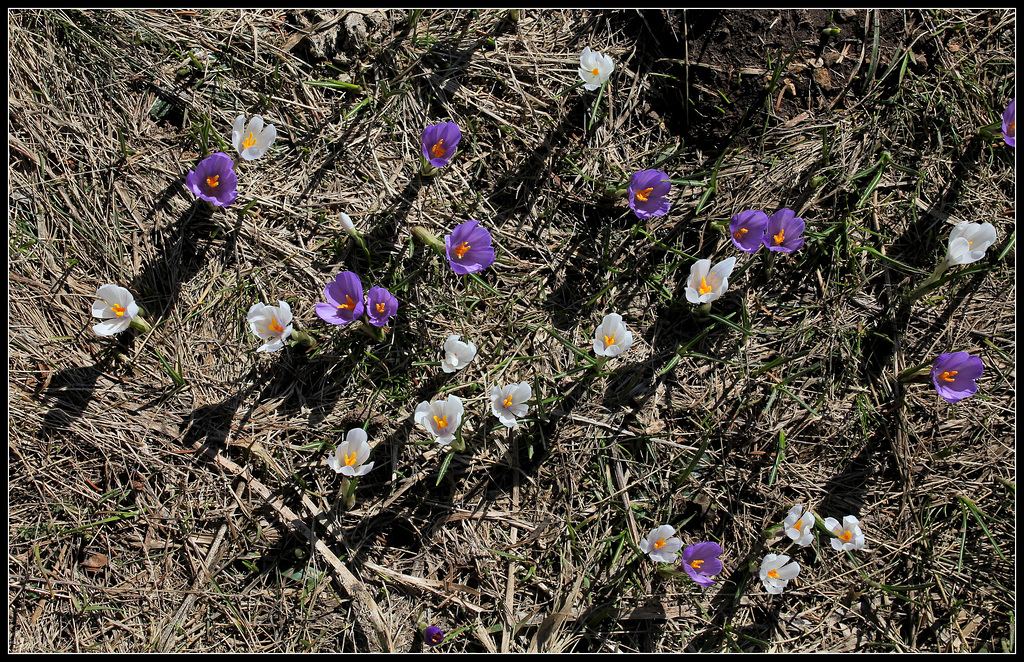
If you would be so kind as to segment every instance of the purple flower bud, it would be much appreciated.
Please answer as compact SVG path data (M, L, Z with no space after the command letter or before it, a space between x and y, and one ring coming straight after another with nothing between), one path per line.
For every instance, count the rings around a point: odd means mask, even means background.
M443 642L445 636L443 631L437 626L429 625L423 631L423 636L426 643L430 646L435 646Z
M671 188L667 173L655 169L638 171L633 175L628 186L629 205L639 219L646 219L666 214L670 207L670 201L666 198Z
M765 232L769 219L763 211L757 210L747 210L734 215L730 223L729 228L732 241L736 247L745 252L753 254L761 247L764 242Z
M452 122L446 122L427 126L422 135L422 153L432 167L437 168L445 166L454 154L462 135L458 126Z
M451 267L455 273L462 275L478 272L492 264L495 260L495 254L490 233L485 229L479 226L479 221L471 220L458 225L451 234L445 237L445 251Z
M682 553L682 560L683 568L692 579L701 586L710 586L716 583L708 576L720 574L723 567L721 562L717 557L724 553L719 544L712 542L704 542L693 545L687 546Z
M398 299L383 287L375 286L368 291L367 298L367 312L369 316L370 323L378 327L382 327L397 313L398 305Z
M954 403L969 397L976 393L978 387L975 381L983 375L983 365L980 357L973 356L966 352L942 353L934 362L931 372L932 379L938 394L948 402Z
M326 322L336 325L345 325L360 317L364 310L363 289L359 278L354 272L346 271L341 273L325 287L325 297L329 303L317 303L315 307L316 314Z
M237 197L237 177L233 169L233 159L224 153L219 152L211 155L199 163L195 170L190 170L186 178L186 185L196 196L217 206L229 206Z
M768 220L763 240L764 245L772 251L791 253L803 246L804 242L802 235L805 228L805 223L803 219L795 216L795 211L788 209L779 209Z

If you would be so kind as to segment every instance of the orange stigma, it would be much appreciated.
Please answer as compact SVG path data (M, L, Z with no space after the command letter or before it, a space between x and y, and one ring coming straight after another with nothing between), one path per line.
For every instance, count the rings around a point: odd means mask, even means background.
M939 379L948 382L955 382L954 376L959 372L954 370L955 371L945 371L939 375Z
M347 302L338 306L338 309L347 309L354 312L355 303L351 297L347 294L345 294Z
M117 317L121 317L125 314L126 310L125 308L117 304L112 304L111 308Z
M654 549L659 550L666 545L665 538L661 538L654 543Z
M386 303L382 302L376 304L376 309L379 314L383 314L385 309L385 304Z
M845 542L849 543L852 537L852 532L850 531L843 531L838 537Z
M639 200L643 202L647 202L650 195L653 190L653 187L649 187L647 188L636 192L635 197Z
M774 579L780 578L776 569L771 569L773 570L768 571L767 576Z
M283 327L278 323L276 319L273 318L272 317L268 328L275 333L279 333L283 332Z
M701 277L701 285L698 289L699 295L703 295L708 293L712 291L712 286L707 285L705 277Z
M591 71L592 75L597 76L599 75L599 69L595 67Z
M243 150L244 150L256 144L256 139L253 132L250 132L247 138L243 141L242 146Z
M444 139L442 137L431 149L431 150L435 158L443 158L447 152L443 146Z
M740 228L740 229L733 233L733 237L737 239L738 240L742 238L742 236L748 233L748 229L744 228Z
M696 559L691 562L690 561L690 566L697 570L699 570L701 566L704 562L704 560L700 559Z
M506 409L512 405L512 397L510 393L503 401L503 405Z
M782 244L785 239L784 233L784 229L780 229L780 232L776 235L773 236L776 245Z
M357 456L356 452L352 452L351 454L345 453L345 462L346 466L352 466L356 464L356 460Z
M442 417L434 416L433 418L437 427L441 430L446 429L448 425L447 421L447 417L446 415Z
M211 188L216 188L219 184L219 174L207 178L206 181L207 185Z
M799 520L794 524L794 528L798 531L802 531L803 521Z
M463 242L458 246L453 251L456 255L458 259L462 259L464 255L471 247L468 242Z
M609 336L604 336L604 340L606 348L610 346L615 344L615 334L614 332Z

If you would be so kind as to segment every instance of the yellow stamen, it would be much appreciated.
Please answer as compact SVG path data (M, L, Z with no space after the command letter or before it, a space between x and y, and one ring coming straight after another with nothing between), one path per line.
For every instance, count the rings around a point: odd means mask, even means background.
M852 537L852 532L850 531L844 531L843 533L839 534L839 538L845 542L849 543Z
M125 314L126 310L125 308L117 304L115 304L110 307L118 318Z
M591 71L592 75L597 76L599 75L599 69L595 67Z
M256 144L256 139L253 132L250 132L247 138L243 141L242 146L243 150L244 150Z
M433 418L438 429L442 430L446 429L448 425L447 421L447 417L446 415L442 417L434 416Z
M777 246L778 245L782 244L785 239L784 234L784 229L780 229L780 232L776 235L772 236Z
M471 247L468 242L461 242L463 243L452 251L456 254L457 258L462 259L464 255Z
M939 379L948 382L955 382L954 376L959 372L954 370L955 371L945 371L939 375Z
M386 303L382 302L376 304L376 309L379 314L383 314L385 309L385 304Z
M512 397L510 393L503 401L503 406L507 408L511 406L512 404Z
M767 574L768 577L775 579L780 578L776 569L771 569Z
M269 325L269 329L276 333L280 333L283 331L283 327L278 323L276 319L272 318Z
M659 550L667 544L665 540L665 538L661 538L655 542L653 547L657 550Z
M738 240L742 238L742 236L748 233L748 229L744 228L740 228L732 235Z
M347 302L338 306L338 309L347 309L353 311L356 305L352 298L347 294L345 294Z
M706 294L712 291L712 287L706 284L706 277L701 277L701 285L698 289L699 294L702 295Z
M610 346L615 344L615 333L613 332L611 336L604 336L604 340L606 347L606 348Z
M704 562L705 561L701 559L697 559L690 562L691 567L692 567L697 570L699 570L701 566Z
M435 158L441 158L445 156L446 152L445 148L443 146L443 137L433 146L431 150Z
M643 202L647 202L650 195L653 190L653 187L649 187L647 188L636 192L635 198Z
M206 178L207 185L211 188L216 188L219 184L219 174Z
M356 464L356 459L357 455L355 451L350 454L345 453L345 462L346 466L352 466Z

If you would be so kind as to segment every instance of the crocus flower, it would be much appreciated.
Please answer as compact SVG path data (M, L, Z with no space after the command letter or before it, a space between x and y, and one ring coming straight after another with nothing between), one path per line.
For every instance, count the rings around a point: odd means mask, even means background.
M436 646L444 641L445 634L439 627L431 625L422 630L425 643L430 646Z
M599 356L611 357L616 356L631 348L633 341L633 336L622 320L622 316L614 312L605 316L595 331L593 346L595 354Z
M831 540L832 547L838 551L858 550L864 547L865 543L865 537L859 526L858 519L851 515L844 517L842 524L834 518L829 517L824 520L824 524L826 528L837 536Z
M728 288L728 279L735 265L736 257L730 257L712 267L709 259L698 260L691 268L690 276L685 289L686 297L689 302L703 304L712 302L721 296Z
M800 546L807 546L813 541L814 535L814 526L815 520L814 515L810 511L804 512L802 504L796 504L789 511L784 521L786 535Z
M246 315L253 334L267 342L258 348L257 352L272 351L277 351L283 348L285 339L292 335L292 315L289 304L284 301L279 301L279 306L274 306L259 302L252 305Z
M398 306L398 301L396 297L389 292L386 288L375 286L368 291L367 298L367 304L366 309L368 313L370 323L378 327L382 327L386 325L390 318L394 316L397 312Z
M358 233L350 216L343 212L339 212L339 219L345 232L351 236L355 237Z
M100 300L95 301L92 306L92 316L105 320L92 327L94 331L98 336L110 336L124 331L139 312L139 307L134 301L133 295L125 288L112 284L103 284L98 289L96 295Z
M1002 132L1005 142L1008 146L1015 147L1015 97L1002 115Z
M789 209L779 209L768 220L763 238L763 243L769 250L790 253L804 245L802 234L805 228L805 223L803 219L796 216L794 211Z
M996 234L994 226L987 222L979 224L961 220L950 233L947 254L945 260L946 264L950 266L973 263L983 258L986 251L996 240Z
M682 554L683 568L692 579L701 586L710 586L716 583L709 577L719 574L723 567L721 562L717 557L723 553L721 546L712 541L688 546L684 549Z
M667 173L654 169L637 171L631 178L628 188L629 205L639 219L646 219L663 215L669 211L670 205L667 195L671 188Z
M504 387L494 386L490 393L491 407L494 414L507 428L517 428L517 418L525 416L528 411L528 405L524 404L532 397L532 390L530 384L524 381L517 384L511 384Z
M196 196L211 203L216 206L229 206L237 197L237 176L233 169L234 162L229 156L220 152L211 155L199 163L195 170L190 170L186 178L186 185Z
M437 168L445 166L454 154L462 135L458 126L452 122L445 122L427 126L424 130L422 136L422 153L432 167Z
M671 525L661 525L650 532L646 540L642 540L639 545L642 551L647 554L654 561L669 563L674 562L678 555L678 551L682 546L682 540L673 536L676 531Z
M326 322L336 325L345 325L359 318L364 310L363 290L359 276L349 270L338 274L334 280L326 285L324 293L328 303L317 303L315 307L316 314Z
M436 438L437 444L448 445L453 441L462 419L464 408L460 398L454 395L449 395L447 400L437 400L432 403L424 402L419 403L414 414L414 421L422 426Z
M276 128L272 125L265 125L262 117L258 115L253 116L245 128L245 115L241 114L235 119L232 130L232 143L242 159L249 161L257 159L264 155L276 140Z
M753 254L764 244L765 232L769 218L762 210L747 210L733 216L729 226L730 235L734 245L742 251Z
M983 375L983 365L980 357L973 356L966 352L941 353L934 362L931 372L931 376L938 394L948 402L955 403L972 396L977 390L976 380Z
M786 555L767 554L763 559L760 569L759 576L767 592L771 594L781 594L789 580L794 578L798 575L800 568L799 564L795 561L786 565L790 558Z
M584 47L580 57L579 75L584 82L584 88L591 91L596 89L607 81L614 68L614 61L608 56L592 50L588 47Z
M445 373L451 373L460 370L468 365L476 355L477 349L475 345L470 341L461 343L459 335L450 335L443 345L444 358L442 361L442 368Z
M369 472L374 467L374 462L366 462L370 455L371 450L367 442L368 437L366 431L361 428L354 428L347 433L345 441L338 446L334 454L328 457L326 461L329 467L337 473L350 477L361 476Z
M471 220L456 226L452 233L445 237L445 250L450 265L455 273L462 275L478 272L492 264L495 260L495 254L490 233L484 228L479 226L479 221Z

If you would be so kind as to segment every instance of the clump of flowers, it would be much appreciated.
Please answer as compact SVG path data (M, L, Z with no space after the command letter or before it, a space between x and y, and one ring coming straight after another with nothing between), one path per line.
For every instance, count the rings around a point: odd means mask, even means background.
M437 443L443 445L452 444L455 440L457 431L461 424L464 408L461 399L454 395L449 395L447 400L437 400L431 403L424 401L417 406L414 415L414 421L421 426L434 437Z
M92 316L104 320L93 326L94 332L100 336L110 336L120 333L134 323L140 325L145 331L149 329L139 317L139 306L135 303L133 295L125 288L112 284L104 284L99 287L96 294L99 299L92 304Z
M806 546L810 545L814 538L814 528L815 520L814 515L810 511L804 512L802 504L796 504L789 511L784 521L785 531L786 535L800 546Z
M939 395L948 402L953 403L958 402L975 394L978 387L975 381L983 375L983 364L981 359L966 352L941 353L934 362L931 371L931 378Z
M593 51L586 45L581 53L580 60L579 74L584 83L584 88L589 91L595 90L606 82L614 69L614 62L610 57L599 52Z
M759 576L767 592L771 594L781 594L788 582L799 574L800 566L796 561L790 562L790 557L786 555L778 555L770 553L764 557L760 567Z
M198 197L216 206L229 206L237 197L237 176L233 169L234 161L226 154L218 152L211 155L199 163L195 170L190 170L186 178L186 186Z
M458 126L452 122L444 122L427 126L424 130L421 139L422 154L426 160L424 167L424 174L431 174L436 169L446 166L454 154L462 135Z
M865 545L865 537L859 525L858 519L851 515L844 517L842 523L831 517L824 519L824 526L837 537L831 538L831 544L834 549L838 551L861 550Z
M1015 147L1015 97L1010 103L1002 115L1002 133L1005 143L1011 147Z
M284 347L285 339L292 335L292 321L293 317L288 303L280 300L277 306L257 302L251 306L247 314L247 319L253 334L266 342L256 350L259 352L272 351L278 351Z
M532 397L532 390L530 384L524 381L517 384L511 384L504 387L494 386L490 393L491 408L493 413L500 421L504 425L509 428L515 428L518 424L517 419L525 416L528 412L528 407L525 403Z
M442 370L446 373L452 373L462 369L468 365L476 356L477 350L476 346L470 341L462 342L459 335L450 335L444 343L442 348L444 353L444 358L442 361Z
M716 582L709 577L719 574L722 570L722 563L718 557L724 552L717 542L710 541L688 546L682 552L682 564L683 568L693 581L702 586L712 586Z
M640 542L640 549L654 561L658 562L671 563L675 561L678 555L678 551L682 546L682 540L674 536L675 528L669 525L661 525L651 531L646 539Z
M595 336L593 342L593 347L595 354L605 359L616 356L630 349L633 343L633 334L626 326L621 315L614 312L605 316L595 331Z
M251 161L259 158L265 154L273 144L276 138L276 128L272 125L264 125L264 120L260 115L256 115L251 118L247 126L245 126L245 114L240 114L234 121L232 129L232 143L242 160Z
M748 210L736 214L732 217L729 227L730 237L734 245L742 251L753 254L764 244L765 232L769 219L765 212L758 210Z
M670 202L667 197L671 187L667 173L655 169L639 171L633 174L627 189L630 207L639 219L646 219L666 214L670 208Z
M456 274L464 275L478 272L491 265L495 260L495 254L490 233L475 220L471 220L460 224L450 234L445 237L445 253L452 269Z

